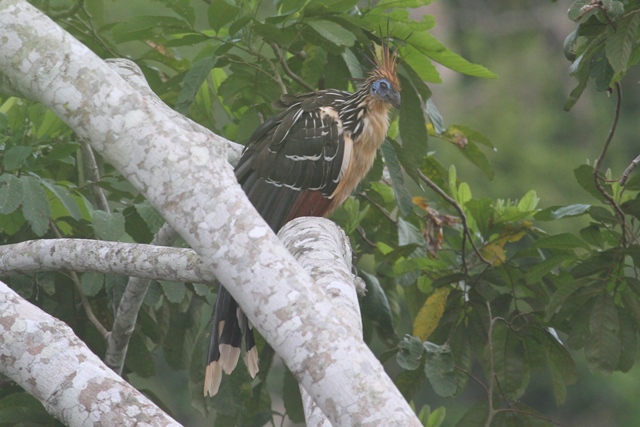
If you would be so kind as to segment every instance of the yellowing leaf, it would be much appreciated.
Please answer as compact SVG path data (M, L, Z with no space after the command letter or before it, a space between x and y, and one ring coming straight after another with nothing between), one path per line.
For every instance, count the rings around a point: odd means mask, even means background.
M447 287L437 289L428 299L418 313L414 321L412 336L413 335L419 338L423 341L426 341L436 328L444 312L446 301L451 289Z
M487 244L481 248L482 256L491 262L493 266L498 266L505 262L506 258L506 252L503 247L509 242L517 242L527 233L521 228L520 231L509 231L507 233Z
M494 266L500 266L504 262L506 258L505 251L503 247L505 242L500 239L490 243L486 245L481 248L481 252L484 258L490 262Z

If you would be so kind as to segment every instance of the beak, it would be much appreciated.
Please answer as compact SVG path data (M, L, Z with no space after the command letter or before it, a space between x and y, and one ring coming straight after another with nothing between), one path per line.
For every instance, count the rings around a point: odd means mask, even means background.
M385 95L386 100L395 108L400 108L401 100L400 92L392 91Z

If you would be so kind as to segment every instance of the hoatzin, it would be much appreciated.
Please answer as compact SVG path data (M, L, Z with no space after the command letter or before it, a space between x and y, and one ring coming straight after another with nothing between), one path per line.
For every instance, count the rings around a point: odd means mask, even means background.
M326 216L343 203L372 166L378 149L384 140L389 126L388 114L391 108L400 106L400 86L397 76L396 56L384 44L380 58L375 57L374 68L355 93L339 90L325 90L297 95L285 94L273 106L283 111L261 124L250 138L235 170L238 181L256 209L275 232L292 219L304 216ZM243 337L245 348L245 363L252 378L258 373L258 360L253 333L247 318L227 291L220 286L215 309L203 392L212 396L218 392L222 374L231 372L238 362Z

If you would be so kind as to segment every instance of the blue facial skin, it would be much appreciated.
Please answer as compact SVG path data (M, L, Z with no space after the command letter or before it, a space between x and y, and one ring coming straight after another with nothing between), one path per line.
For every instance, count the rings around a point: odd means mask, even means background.
M400 94L394 90L390 82L386 79L381 79L376 81L371 85L370 92L371 96L376 96L381 98L388 102L395 107L398 108L400 104Z

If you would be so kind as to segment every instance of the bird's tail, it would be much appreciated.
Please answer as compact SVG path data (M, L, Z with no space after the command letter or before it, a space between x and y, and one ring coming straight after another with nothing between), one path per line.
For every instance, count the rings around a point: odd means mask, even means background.
M212 330L204 383L204 395L214 396L218 392L223 371L227 374L231 373L236 366L240 355L243 338L245 345L245 363L250 374L253 379L258 371L258 359L253 332L247 318L231 295L221 285L219 289L218 296L214 312Z

